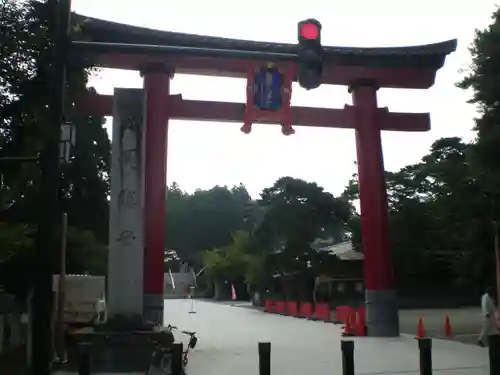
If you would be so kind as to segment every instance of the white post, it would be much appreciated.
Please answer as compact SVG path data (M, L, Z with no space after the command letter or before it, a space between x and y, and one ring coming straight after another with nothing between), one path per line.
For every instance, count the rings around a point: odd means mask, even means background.
M191 307L189 313L196 313L195 298L194 294L195 290L194 286L191 286L189 295L191 300Z

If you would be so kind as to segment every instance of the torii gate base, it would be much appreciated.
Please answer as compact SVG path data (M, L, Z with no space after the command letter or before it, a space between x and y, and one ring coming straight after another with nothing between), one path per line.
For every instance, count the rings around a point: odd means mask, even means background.
M169 96L169 84L173 71L245 78L255 63L241 59L217 56L209 57L180 57L162 55L153 47L154 55L122 52L106 53L102 45L95 49L95 64L105 67L141 70L144 78L144 89L116 89L114 100L108 96L90 96L80 103L81 108L96 115L114 115L111 180L111 217L108 295L110 314L141 314L145 320L163 320L164 233L166 178L167 132L169 118L194 120L244 122L244 104L184 100L179 96ZM353 98L353 106L346 105L344 109L292 108L292 117L294 125L350 128L355 129L361 206L361 220L364 256L368 335L373 336L399 336L399 327L394 275L388 238L388 213L380 130L418 131L430 130L429 114L392 113L385 108L378 108L376 94L379 87L428 89L434 82L436 72L443 64L446 55L455 50L456 40L434 45L386 49L324 47L325 61L336 61L324 65L323 83L348 85ZM217 48L221 53L236 49L257 52L272 50L284 54L295 50L295 46L232 40L156 31L123 25L77 16L85 34L97 42L110 43L169 44L203 48ZM76 44L83 49L86 43Z

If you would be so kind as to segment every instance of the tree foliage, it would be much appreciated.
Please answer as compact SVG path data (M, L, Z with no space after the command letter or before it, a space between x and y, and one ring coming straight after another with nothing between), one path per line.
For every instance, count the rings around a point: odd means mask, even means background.
M429 154L423 157L421 162L407 166L396 172L386 172L386 182L388 194L391 243L395 261L396 273L400 287L422 284L449 286L476 286L492 280L492 249L491 224L485 210L484 196L480 182L476 177L477 170L470 160L474 145L464 143L459 137L439 139L432 144ZM344 196L352 200L359 199L356 178L347 185ZM355 237L361 237L359 232Z
M50 49L52 44L46 23L50 14L48 2L31 0L29 1L5 1L2 10L2 49L0 53L0 121L1 127L0 158L11 157L37 157L42 147L41 141L46 128L53 125L48 123L48 94L51 86L50 65ZM102 241L107 240L108 184L110 146L106 131L103 127L103 119L87 116L76 111L74 102L87 91L88 75L90 71L85 61L73 58L68 66L67 75L65 121L75 126L77 136L70 163L62 168L61 188L62 206L68 214L70 224L93 231ZM37 217L36 211L38 190L39 170L36 162L3 161L0 165L2 201L10 203L7 217L11 220L23 222L34 222Z
M39 0L4 0L0 12L0 204L0 218L12 226L4 231L6 236L16 235L24 228L33 227L38 217L38 197L40 172L37 160L43 147L44 133L49 126L48 105L49 93L52 86L51 67L51 52L52 42L48 27L48 21L52 15L48 2ZM71 58L67 71L65 114L65 122L76 127L76 142L70 162L62 167L60 190L62 209L67 212L70 227L75 227L75 237L87 244L77 248L83 251L101 250L90 257L101 257L101 264L107 257L105 248L101 245L97 246L96 241L107 242L109 184L108 180L110 144L106 131L103 127L103 118L87 116L76 111L75 100L87 92L88 75L91 71L86 62L77 58ZM88 257L82 254L78 258L81 263L70 267L76 270L89 269ZM12 250L15 240L10 236L4 244ZM71 33L80 33L76 27ZM21 157L26 160L12 160Z
M248 233L241 231L236 231L233 235L230 243L223 247L205 251L203 253L203 262L206 267L206 271L209 277L214 280L222 280L233 281L243 275L245 275L250 254L249 249L250 243Z
M263 190L259 203L266 208L265 216L256 232L256 239L260 247L265 248L266 252L273 255L275 272L282 273L302 271L310 266L316 267L321 260L321 254L311 248L311 244L318 238L324 237L333 238L335 242L340 242L346 238L347 224L353 213L352 206L344 199L334 197L316 184L289 177L284 177L277 180L273 186Z
M34 243L35 227L25 224L0 222L0 240L2 244L0 251L0 285L7 291L21 297L25 297L28 290L32 284L38 267L34 262L34 254L35 250ZM68 231L66 253L66 272L70 274L94 274L101 275L105 274L107 266L107 248L98 241L92 232L70 227ZM59 272L59 264L54 269L55 274Z
M246 188L242 185L231 187L216 186L208 190L197 190L192 194L184 193L175 181L168 189L167 195L166 222L166 246L170 249L175 249L183 261L200 262L200 255L203 250L214 248L220 248L230 243L233 233L245 228L245 211L248 204L251 200Z

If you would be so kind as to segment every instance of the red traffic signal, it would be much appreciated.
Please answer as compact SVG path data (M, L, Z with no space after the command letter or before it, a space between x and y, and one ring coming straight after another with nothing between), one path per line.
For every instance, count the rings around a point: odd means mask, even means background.
M296 66L297 70L297 79L301 87L302 87L308 90L319 87L321 83L323 60L323 50L321 44L321 25L316 19L308 19L298 23L298 45L297 62Z
M298 36L299 42L313 41L319 43L321 38L321 25L318 20L312 19L308 19L303 21L299 22L298 27Z
M308 24L303 24L301 27L300 34L303 39L312 40L314 40L318 38L319 34L319 30L317 26L315 24L307 23Z

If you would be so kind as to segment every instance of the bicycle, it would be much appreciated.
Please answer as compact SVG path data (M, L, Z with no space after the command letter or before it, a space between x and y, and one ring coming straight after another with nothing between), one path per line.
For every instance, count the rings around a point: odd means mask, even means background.
M175 341L172 330L180 330L176 327L169 324L164 331L165 335L164 337L157 341L155 349L152 354L146 375L149 375L153 374L154 369L159 367L162 372L168 375L172 375L172 346ZM190 338L187 347L182 354L182 374L185 374L185 368L188 363L188 357L190 350L194 349L197 343L198 339L195 332L181 330L180 332L189 336Z

